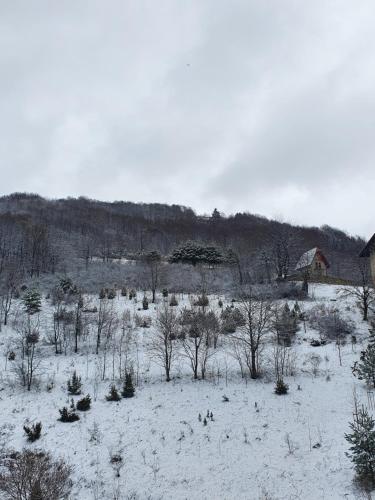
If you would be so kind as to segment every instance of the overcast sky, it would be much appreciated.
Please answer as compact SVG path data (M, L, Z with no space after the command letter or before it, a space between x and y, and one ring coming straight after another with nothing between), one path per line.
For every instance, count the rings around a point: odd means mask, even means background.
M301 224L316 225L329 224L367 237L375 231L375 4L373 0L243 0L130 0L21 0L0 0L0 190L4 195L14 191L37 192L48 197L85 196L108 200L152 201L187 204L200 212L210 212L215 207L227 214L244 210Z

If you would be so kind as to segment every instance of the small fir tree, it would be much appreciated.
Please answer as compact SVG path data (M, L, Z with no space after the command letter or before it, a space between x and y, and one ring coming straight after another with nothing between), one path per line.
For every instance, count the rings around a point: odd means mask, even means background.
M142 304L143 310L147 310L148 308L148 300L146 296L144 296L143 299Z
M121 296L126 297L127 295L127 291L126 287L122 287L121 290Z
M24 309L29 316L33 315L41 311L41 294L36 290L29 290L24 294L23 299Z
M289 388L287 384L285 384L284 380L281 378L279 378L276 383L274 392L278 395L284 395L288 393Z
M126 373L125 377L125 381L122 393L123 398L130 398L134 396L135 390L133 385L131 373Z
M104 288L102 288L99 293L99 299L101 300L105 299L106 295L106 292Z
M163 288L162 292L162 296L165 298L169 296L168 295L169 293L167 288Z
M351 460L353 462L357 477L361 482L371 487L375 486L375 423L373 419L366 408L363 406L357 410L354 416L354 421L349 424L352 432L345 435L345 439L351 444L350 451L347 455Z
M76 407L75 407L73 399L72 399L69 407L68 409L65 405L60 411L59 409L60 416L59 420L62 422L72 422L76 421L80 419L79 415L76 412Z
M77 410L82 411L88 411L91 407L91 398L89 394L88 395L81 399L77 402Z
M106 396L106 400L109 401L119 401L121 398L120 394L119 394L115 385L111 385L109 394Z
M356 362L352 368L353 374L360 380L365 380L369 386L375 387L375 337L374 333L371 333L368 345L365 351L361 351L360 360Z
M81 383L81 379L82 378L77 375L76 371L74 371L72 377L68 380L67 384L68 392L72 395L80 395L81 393L81 389L82 385Z
M114 289L110 289L108 292L107 298L111 300L113 300L116 296L116 291Z

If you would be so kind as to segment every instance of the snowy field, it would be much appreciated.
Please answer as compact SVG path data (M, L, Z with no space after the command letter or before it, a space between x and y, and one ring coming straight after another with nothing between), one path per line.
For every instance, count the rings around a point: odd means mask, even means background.
M7 448L41 448L63 458L74 467L72 499L145 499L202 500L206 499L281 500L335 500L364 498L352 483L353 473L349 459L344 455L349 447L343 436L349 431L348 422L352 420L354 389L362 402L368 404L367 388L352 375L351 367L368 339L368 325L362 322L357 308L351 299L336 299L337 286L317 285L309 290L313 300L303 302L305 311L321 302L336 306L356 322L357 344L346 343L342 348L340 365L338 349L334 343L316 347L310 346L310 339L319 337L316 332L301 325L291 350L295 364L294 375L285 377L290 392L283 396L275 395L270 345L263 350L264 376L257 381L241 378L237 364L226 347L225 339L221 339L215 355L210 358L207 379L194 381L187 362L182 357L172 370L173 381L165 383L162 368L155 364L144 349L148 338L153 335L154 322L150 328L135 328L130 357L136 371L138 384L134 398L109 403L105 398L111 383L115 382L120 390L116 355L109 351L106 372L103 381L103 353L95 356L95 335L80 344L80 352L75 354L68 348L66 354L55 356L53 346L43 342L38 386L29 392L20 386L14 372L16 361L6 361L7 353L18 334L9 326L3 328L0 334L1 369L0 394L0 445ZM72 423L60 423L58 410L69 402L66 384L74 369L82 377L83 393L92 395L92 409L80 414L80 421ZM147 312L139 311L142 296L138 294L138 304L119 296L113 301L117 310L149 315L153 321L157 310L153 304ZM24 423L42 421L42 438L32 445L27 442L22 429ZM44 301L41 316L41 331L49 332L52 312L49 302ZM119 478L110 458L118 453L123 459ZM322 357L316 374L308 360L312 352ZM189 297L179 299L178 309L190 305ZM198 417L200 413L204 419L208 411L214 415L205 425ZM216 296L210 298L210 307L218 308ZM21 304L14 304L14 312ZM225 307L229 302L222 298Z

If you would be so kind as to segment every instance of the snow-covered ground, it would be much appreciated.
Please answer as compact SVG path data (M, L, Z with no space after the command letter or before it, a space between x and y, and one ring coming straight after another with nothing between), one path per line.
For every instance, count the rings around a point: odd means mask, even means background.
M235 361L223 346L219 346L217 355L210 359L210 375L206 381L193 381L187 364L181 361L173 371L173 382L166 383L161 369L149 359L143 348L153 329L137 329L136 352L131 353L137 365L139 380L135 397L115 403L106 401L105 396L112 381L111 360L107 371L108 379L101 381L98 376L101 366L94 352L94 338L87 349L81 346L82 353L54 356L53 346L44 346L40 388L27 392L16 383L12 362L5 363L5 353L16 334L9 325L0 332L1 369L0 396L0 443L9 448L42 448L74 465L74 499L107 499L120 498L191 500L216 499L267 499L336 500L362 498L353 485L353 470L345 453L348 447L344 435L352 418L353 390L365 404L368 400L367 388L352 375L351 368L368 336L368 325L362 322L352 299L338 299L334 304L356 321L358 343L353 346L349 341L342 349L342 367L335 344L311 348L308 339L318 336L315 331L301 329L292 348L296 362L295 376L285 378L291 390L284 396L274 395L274 378L267 375L257 381L241 379ZM58 422L58 409L68 402L66 382L74 369L82 376L83 394L90 393L93 400L91 411L80 413L81 419L74 423ZM306 310L320 302L333 303L338 286L317 285L311 290L314 300L305 302L303 306ZM27 443L22 428L25 423L40 421L43 426L41 439L33 444ZM118 479L110 461L111 454L119 452L123 455L123 465ZM311 352L321 355L320 371L314 376L307 360ZM117 310L130 309L132 313L139 307L120 297L115 300ZM52 313L49 305L43 304L42 325L46 325ZM197 415L206 416L207 411L214 413L206 427ZM179 308L190 303L186 296L179 304ZM48 392L45 386L53 380L55 386ZM146 315L155 316L154 305ZM211 304L217 304L217 298L210 297ZM230 399L223 402L223 394Z

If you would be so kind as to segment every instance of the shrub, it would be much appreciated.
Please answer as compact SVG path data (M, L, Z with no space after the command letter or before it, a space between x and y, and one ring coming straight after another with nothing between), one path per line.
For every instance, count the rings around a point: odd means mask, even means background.
M41 435L41 432L42 426L41 422L37 422L36 424L32 424L30 427L25 425L23 428L27 436L28 441L33 442L39 439Z
M108 292L107 297L108 299L112 300L116 298L116 291L114 289L110 289Z
M315 329L324 337L331 340L336 340L345 339L345 337L354 333L355 329L355 324L351 319L343 317L340 313L341 312L332 306L327 306L323 304L315 307L310 311L309 318L310 326Z
M72 395L80 395L81 393L81 388L82 386L81 381L81 377L77 376L76 370L75 372L74 370L72 377L68 380L67 385L68 392Z
M203 295L199 296L197 300L194 304L196 306L203 307L207 307L209 304L209 300L207 296L208 295L202 294Z
M150 317L146 316L142 316L138 314L134 314L134 319L136 327L149 328L151 325L152 321Z
M70 406L68 409L65 405L60 411L59 409L60 416L59 420L62 422L73 422L79 420L80 418L78 414L74 411L76 410L73 399L72 398Z
M113 385L110 387L110 391L106 398L107 401L119 401L121 398L119 394L115 385Z
M122 287L121 290L121 296L126 297L127 295L127 291L126 287Z
M134 396L135 389L134 388L132 380L132 377L130 373L126 373L125 377L125 381L122 393L123 398L130 398Z
M169 304L172 307L178 306L178 302L176 297L174 293L171 297Z
M278 282L277 286L273 287L271 293L273 298L276 299L299 300L305 300L308 295L306 291L299 285L293 282Z
M72 481L70 480L71 468L61 459L56 460L52 458L50 454L40 451L23 450L22 452L11 452L1 457L0 462L0 490L11 500L21 500L25 499L34 500L60 499L68 497L72 487Z
M279 378L276 383L274 392L278 395L284 395L288 393L289 388L287 384L286 385L282 378Z
M136 299L137 297L136 291L133 289L132 288L129 292L129 300Z
M162 295L164 298L168 297L169 291L168 293L168 289L164 288L163 287L162 293Z
M91 407L91 400L90 395L88 395L78 401L76 406L77 410L82 411L88 411Z
M99 293L99 299L101 300L105 299L106 295L106 290L103 288L102 288Z

